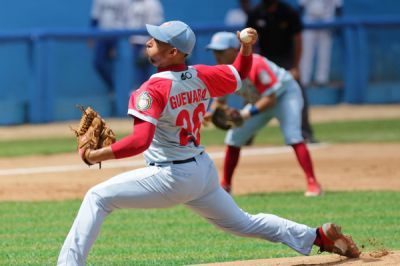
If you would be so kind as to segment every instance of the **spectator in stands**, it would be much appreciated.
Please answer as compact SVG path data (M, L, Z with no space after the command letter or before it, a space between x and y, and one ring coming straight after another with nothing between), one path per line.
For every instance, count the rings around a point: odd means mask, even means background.
M145 29L146 24L160 25L164 19L162 4L157 0L93 0L91 19L91 26L95 28L110 30L133 29ZM113 66L113 61L116 55L116 45L117 43L115 39L104 39L96 42L96 47L94 64L100 76L107 86L112 94L114 89ZM133 60L139 67L143 71L141 79L148 77L150 65L144 55L144 46L149 36L138 36L136 35L129 38L133 48ZM137 83L143 83L139 79Z
M92 28L102 29L107 30L124 29L126 24L126 12L130 0L93 0L91 14L91 24ZM98 73L106 85L110 93L112 93L114 89L113 76L113 61L116 55L116 39L103 39L96 41L94 65Z
M301 61L301 81L303 85L307 87L312 84L312 79L314 56L316 51L316 61L314 78L316 86L325 86L329 82L331 51L332 43L331 30L327 29L311 29L309 30L304 30L303 35L303 51ZM301 13L303 16L303 21L308 22L328 22L333 20L337 17L341 15L342 7L342 0L298 0L299 2Z
M301 36L303 27L299 12L298 12L288 4L278 0L263 0L249 12L246 26L255 28L259 34L259 53L280 66L290 71L293 77L299 81L300 75L299 70L302 48L302 38ZM308 101L303 87L301 86L304 105L302 112L302 134L305 140L310 143L316 142L308 117Z
M224 23L229 26L234 26L238 25L242 26L246 24L248 14L251 8L251 1L249 0L239 0L239 7L228 10L228 11L225 16Z
M159 0L132 0L127 11L127 29L145 29L146 24L156 25L160 25L164 20L164 12L162 4ZM146 54L146 49L145 45L149 38L148 34L140 36L136 35L130 38L130 42L132 45L132 52L134 56L134 62L140 71L137 76L138 80L136 80L136 84L142 84L148 77L153 69L153 67L148 61Z

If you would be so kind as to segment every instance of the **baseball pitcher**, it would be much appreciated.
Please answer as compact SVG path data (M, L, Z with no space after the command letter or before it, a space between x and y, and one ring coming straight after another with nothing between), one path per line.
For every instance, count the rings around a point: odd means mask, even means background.
M84 265L89 251L95 240L106 216L116 209L125 208L162 208L182 204L223 230L240 236L255 237L285 244L302 254L309 254L313 244L318 245L321 249L350 257L359 257L359 251L351 238L343 235L337 225L328 223L316 229L269 214L248 214L238 207L230 195L220 187L216 167L201 145L200 128L210 99L235 91L241 87L241 80L247 77L252 61L252 47L257 39L257 31L248 28L251 42L242 44L240 52L232 65L205 66L201 65L188 66L184 63L187 56L192 53L195 43L195 34L188 25L179 21L170 21L159 26L147 25L147 31L152 38L146 44L148 57L151 63L157 67L158 72L150 77L139 89L133 92L129 100L128 114L133 118L133 133L109 146L98 149L85 148L79 153L85 162L92 164L111 159L117 159L144 153L147 167L122 173L90 189L85 196L78 213L61 250L57 265Z

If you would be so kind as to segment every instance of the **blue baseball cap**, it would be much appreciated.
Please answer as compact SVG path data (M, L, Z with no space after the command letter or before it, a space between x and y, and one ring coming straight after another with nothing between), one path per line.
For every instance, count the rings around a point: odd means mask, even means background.
M234 48L238 49L240 47L240 43L235 33L229 32L221 31L223 32L218 32L213 35L211 41L212 42L205 47L209 50L224 50L230 48Z
M167 43L176 48L180 51L186 54L191 54L192 51L195 45L196 39L195 35L191 28L186 24L180 21L170 21L164 23L159 26L154 25L146 24L146 28L150 36L162 42Z

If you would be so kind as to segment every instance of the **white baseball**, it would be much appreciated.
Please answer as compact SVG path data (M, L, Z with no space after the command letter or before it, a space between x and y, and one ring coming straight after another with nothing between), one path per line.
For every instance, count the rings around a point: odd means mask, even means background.
M252 39L249 35L247 31L247 29L243 29L240 33L240 40L244 43L250 43Z

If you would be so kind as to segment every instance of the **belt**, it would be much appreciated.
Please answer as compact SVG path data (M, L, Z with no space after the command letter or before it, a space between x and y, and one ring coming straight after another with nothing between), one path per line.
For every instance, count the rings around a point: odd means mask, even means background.
M190 162L196 161L195 157L192 157L187 159L181 160L176 160L169 162L158 163L150 162L149 165L152 166L160 164L169 164L167 163L176 164L182 164ZM204 153L202 152L199 154L201 155Z

